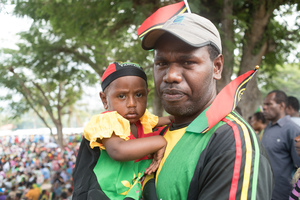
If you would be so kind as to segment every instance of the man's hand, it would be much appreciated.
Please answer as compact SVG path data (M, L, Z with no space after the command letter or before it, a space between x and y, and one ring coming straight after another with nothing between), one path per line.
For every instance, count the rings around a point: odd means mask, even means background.
M160 149L155 153L153 154L153 158L152 162L149 166L145 171L146 172L144 173L149 175L157 170L162 159L163 158L166 147L166 145Z

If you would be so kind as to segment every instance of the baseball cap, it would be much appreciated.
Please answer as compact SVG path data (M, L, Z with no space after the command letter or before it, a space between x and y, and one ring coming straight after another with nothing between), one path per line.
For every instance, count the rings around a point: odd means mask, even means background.
M196 47L200 47L205 46L210 44L214 46L218 49L221 54L222 50L221 40L219 32L213 23L209 20L203 17L193 13L184 13L173 17L167 21L165 23L161 28L151 30L146 34L142 40L142 48L146 50L150 50L154 48L157 41L164 33L169 33L175 36L186 43L192 46Z
M111 64L110 64L105 71L102 76L102 84L101 82L102 91L104 91L107 86L113 81L118 78L125 76L137 76L143 78L146 82L147 85L147 77L143 69L138 64L134 63L127 62L121 63L115 62Z

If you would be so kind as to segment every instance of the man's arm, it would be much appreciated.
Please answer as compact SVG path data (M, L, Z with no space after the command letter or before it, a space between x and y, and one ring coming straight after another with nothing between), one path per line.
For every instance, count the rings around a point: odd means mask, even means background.
M218 128L212 136L208 146L204 150L201 155L189 190L189 196L188 197L200 199L249 199L253 198L258 200L271 199L271 196L274 185L273 173L265 151L261 143L257 138L254 131L249 128L249 125L244 124L242 121L237 119L236 121L226 121L226 124Z

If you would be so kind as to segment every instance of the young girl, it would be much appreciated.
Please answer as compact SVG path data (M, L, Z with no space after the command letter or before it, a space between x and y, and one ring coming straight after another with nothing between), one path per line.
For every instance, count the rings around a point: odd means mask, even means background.
M120 64L116 62L108 66L102 77L102 88L103 92L100 92L100 97L104 106L107 111L93 117L86 126L84 130L84 140L88 141L89 147L88 151L95 150L98 146L101 150L100 155L96 154L94 155L100 159L95 158L93 162L88 167L93 169L92 177L97 176L92 180L78 182L79 176L75 174L79 172L81 157L81 151L86 151L81 144L74 171L74 197L81 197L78 199L93 199L93 197L100 199L141 199L141 182L144 174L150 174L156 170L163 156L166 145L166 141L162 136L158 135L160 131L152 132L153 127L165 125L171 122L170 117L163 117L159 118L151 114L146 110L148 90L147 83L147 77L141 67L133 63L126 63ZM149 160L147 155L154 153L153 160ZM95 178L100 187L95 184Z

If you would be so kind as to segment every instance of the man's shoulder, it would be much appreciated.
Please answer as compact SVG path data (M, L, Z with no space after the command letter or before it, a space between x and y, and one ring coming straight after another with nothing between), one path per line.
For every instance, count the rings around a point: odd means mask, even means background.
M211 129L211 131L214 131L212 139L212 142L216 145L221 145L225 143L226 143L225 147L229 144L234 145L234 147L237 142L241 143L245 143L246 141L244 140L257 140L257 138L256 133L252 129L250 126L241 116L234 113L231 113L228 115L221 121L217 124L216 125L214 129Z
M300 127L300 117L291 117L291 120Z
M223 119L216 124L217 128L215 131L216 132L229 133L238 133L242 134L245 132L251 132L251 128L249 124L239 115L233 112L231 112Z
M295 131L300 131L300 126L295 122L293 118L289 116L286 116L282 118L280 122L284 122L282 124L282 126L288 129L297 130Z

